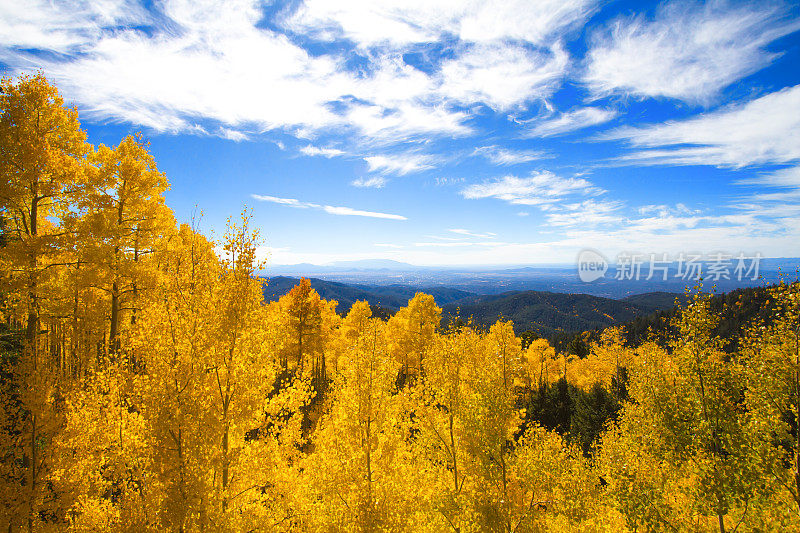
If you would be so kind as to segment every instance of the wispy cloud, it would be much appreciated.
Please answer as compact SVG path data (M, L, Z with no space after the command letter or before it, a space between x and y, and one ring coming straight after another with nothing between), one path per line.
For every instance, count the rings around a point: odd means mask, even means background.
M417 154L411 153L404 154L379 155L364 157L364 161L367 163L369 171L388 173L399 175L405 175L409 173L422 171L433 168L433 157L425 154Z
M249 136L245 133L227 128L220 128L219 135L226 139L231 140L235 142L240 142L249 140Z
M588 199L580 202L560 204L554 209L548 210L545 216L548 225L556 227L576 227L591 228L599 225L618 224L624 219L618 213L624 204L617 200L604 200Z
M654 205L656 204L640 206L637 210L640 215L656 215L660 217L665 217L673 215L696 215L702 212L701 210L688 207L688 206L682 203L678 203L673 206L662 204Z
M761 97L741 105L726 108L681 121L675 121L648 127L625 127L597 136L602 140L622 139L628 141L635 147L644 148L619 158L624 163L646 165L709 165L738 168L750 165L791 163L800 160L800 84Z
M778 55L767 50L766 45L778 38L800 29L800 23L778 3L762 2L736 6L726 2L692 3L674 1L662 6L651 21L641 16L616 19L604 30L593 33L593 43L587 55L587 67L584 79L596 96L603 96L617 92L652 97L671 97L694 103L704 103L715 97L722 88L769 65Z
M132 23L145 24L154 22L145 10L135 1L90 2L51 2L44 0L34 0L29 2L3 2L0 6L0 20L4 21L0 28L0 45L31 49L44 48L61 53L74 52L88 40L97 39L105 28L128 25Z
M441 68L441 85L438 90L443 96L466 105L483 103L497 110L506 111L522 106L531 99L545 98L551 95L560 84L569 64L569 57L563 49L557 46L549 50L533 51L523 46L514 47L507 44L496 43L476 45L457 57L444 63Z
M547 151L534 150L513 150L504 148L500 146L493 145L475 148L472 155L480 155L496 165L507 166L520 164L552 156Z
M265 195L252 194L251 197L256 200L284 205L289 207L307 209L318 209L332 215L349 216L357 216L373 218L399 220L407 220L407 217L400 215L354 209L349 207L333 206L317 204L309 202L305 202L290 198L284 198Z
M307 145L301 148L300 147L300 152L308 156L320 156L330 158L344 155L346 153L344 151L335 148L319 147L311 145Z
M472 247L476 246L481 247L496 247L508 245L510 243L495 241L460 241L456 242L420 242L414 243L415 246L420 247L434 247L449 248Z
M197 123L210 132L218 129L262 131L283 130L306 138L321 130L344 129L360 135L393 141L414 135L463 134L471 130L463 123L467 117L436 95L441 82L398 61L399 54L378 54L367 74L350 70L340 54L311 54L280 32L258 26L263 16L261 2L254 0L211 0L200 4L178 0L166 0L153 7L156 17L145 9L122 3L91 4L93 8L58 7L48 2L36 2L17 8L4 3L0 10L4 24L0 30L2 61L16 71L42 67L70 100L79 103L84 114L95 119L127 122L164 132L198 132Z
M334 3L327 0L306 0L300 8L286 19L285 25L295 31L309 34L323 40L349 39L361 47L389 46L400 47L437 40L454 35L465 41L476 42L505 40L512 41L527 41L538 44L546 43L566 29L585 20L595 8L594 0L524 1L492 0L470 0L455 2L448 0L409 1L405 0L375 0L367 3L357 0L340 0Z
M463 197L469 199L496 198L517 205L528 205L541 206L550 204L572 194L586 195L591 194L599 194L603 191L584 178L562 178L548 171L534 172L528 177L522 178L510 175L481 183L469 185L461 191Z
M555 118L551 118L537 122L525 135L531 137L545 137L563 134L585 128L605 123L615 118L618 114L615 110L592 107L583 107L567 112L561 114Z
M183 0L166 0L152 4L123 0L106 2L55 3L42 1L0 5L2 62L17 72L42 66L69 100L79 103L84 114L95 119L126 122L163 132L200 134L223 129L232 140L246 140L235 133L280 131L309 139L322 132L347 132L372 143L392 143L432 136L459 136L474 133L469 108L484 105L496 110L517 109L552 95L568 73L570 58L561 45L567 33L582 24L596 8L596 0L574 0L533 2L432 0L427 2L380 0L374 2L311 0L277 9L269 25L261 24L265 15L263 2L256 0L210 0L200 3ZM414 43L451 46L454 53L435 59L427 70L407 64L403 56ZM334 41L346 48L353 44L363 52L364 65L354 69L340 48L311 53L300 43L310 39ZM342 155L311 146L305 155Z
M350 185L361 188L382 188L387 183L387 179L382 176L375 176L371 177L358 178L352 181Z
M793 166L770 172L765 172L761 173L756 176L745 179L738 180L737 183L744 185L765 185L773 187L784 187L800 189L800 166Z
M466 229L455 228L453 229L448 229L450 232L461 235L474 238L487 238L492 239L496 237L496 233L489 232L481 233L474 232Z

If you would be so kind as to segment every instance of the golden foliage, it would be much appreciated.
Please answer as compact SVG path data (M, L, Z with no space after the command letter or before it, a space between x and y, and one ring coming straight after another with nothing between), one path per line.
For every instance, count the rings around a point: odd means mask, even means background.
M796 431L800 410L799 285L780 285L773 290L776 313L769 326L754 325L738 353L727 354L713 334L715 322L706 297L700 295L680 314L678 338L668 347L650 343L626 348L620 329L608 329L584 360L560 354L542 338L523 349L511 323L500 321L483 332L469 326L441 329L441 310L431 296L420 293L386 322L373 317L368 303L358 301L344 318L304 280L276 303L264 304L257 256L259 237L247 212L229 226L220 243L210 241L186 224L177 227L162 195L168 186L141 136L128 137L114 148L89 146L76 116L42 75L2 80L0 99L0 208L4 241L0 258L0 312L8 337L0 371L0 529L11 531L527 531L800 530L800 434ZM623 407L617 421L605 428L590 459L565 436L540 428L524 409L534 393L557 381L584 390L608 389Z

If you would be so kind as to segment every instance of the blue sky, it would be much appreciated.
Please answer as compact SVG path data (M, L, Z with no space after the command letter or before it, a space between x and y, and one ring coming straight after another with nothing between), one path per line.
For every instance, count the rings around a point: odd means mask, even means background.
M724 251L778 257L800 257L800 6L795 2L595 2L588 0L370 0L315 0L280 2L181 0L134 2L107 0L96 2L0 2L0 69L9 76L40 69L78 109L92 143L116 144L125 134L142 130L171 185L166 200L181 221L190 219L195 207L203 212L202 229L220 234L226 218L250 206L272 262L279 264L384 258L424 265L473 265L572 262L581 249L592 246L612 258L619 252L666 253Z

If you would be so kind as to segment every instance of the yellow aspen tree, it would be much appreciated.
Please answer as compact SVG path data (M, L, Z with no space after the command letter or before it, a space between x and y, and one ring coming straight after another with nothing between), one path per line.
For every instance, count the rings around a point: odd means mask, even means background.
M467 451L465 420L469 416L466 412L471 398L470 382L483 368L474 366L478 359L473 352L481 346L480 336L470 327L463 327L437 336L428 354L425 380L411 393L415 403L413 409L415 425L419 430L414 442L420 460L428 461L432 476L433 490L432 510L436 511L432 523L441 529L464 532L478 530L471 502L475 495L475 479L476 465L472 463L473 458Z
M320 298L319 294L311 286L309 280L302 278L299 284L279 300L285 319L285 334L286 338L281 356L281 364L285 370L291 370L302 376L309 372L316 388L323 388L327 378L325 354L326 345L336 321L335 310L336 302L328 302Z
M508 491L510 515L508 522L499 531L626 531L623 515L607 507L597 473L578 447L565 445L561 437L556 433L534 425L528 428L517 441L508 461L512 465Z
M587 391L596 383L601 383L613 392L615 398L619 403L624 397L624 383L626 372L626 368L630 363L630 356L634 352L624 346L623 331L618 326L601 331L599 341L592 344L590 352L586 357L575 359L569 362L569 368L570 382L583 390Z
M346 361L340 362L340 374L334 385L329 407L323 415L313 436L313 450L304 461L301 489L296 495L303 512L305 528L312 531L327 530L370 531L384 530L401 531L417 531L426 523L422 511L428 508L427 484L419 480L422 475L416 463L407 439L408 431L403 396L394 393L398 365L386 350L385 325L380 319L371 318L367 321Z
M521 358L522 352L520 339L515 335L512 321L500 321L492 325L487 336L487 340L489 348L492 352L490 356L496 358L502 377L502 384L505 389L512 390L517 385L522 373L521 370L522 362Z
M627 527L636 531L684 530L697 523L696 511L692 507L691 493L698 483L694 469L688 469L687 457L691 453L692 441L689 425L691 418L684 395L676 392L676 387L683 387L685 375L664 349L654 343L646 343L638 348L635 362L630 369L629 393L633 402L624 404L618 423L602 435L598 465L599 474L607 484L605 491L612 505L624 516ZM655 423L653 417L660 418L660 423ZM665 424L671 431L664 431Z
M59 394L56 369L40 342L44 317L49 315L50 300L59 296L49 285L60 263L59 245L63 232L54 222L64 209L72 187L83 170L83 159L87 149L85 133L81 130L76 109L67 109L57 90L40 74L32 76L21 76L16 82L5 76L0 83L0 212L4 220L5 245L2 260L4 287L17 301L25 316L25 341L21 356L12 373L15 384L11 396L4 399L4 416L13 420L18 430L4 436L8 460L21 462L22 466L3 488L4 513L11 528L25 526L30 532L45 524L54 497L50 487L44 483L51 465L50 445L60 426L55 406Z
M418 293L409 301L407 306L401 309L388 320L389 335L392 343L391 347L393 355L401 364L402 382L424 375L424 362L427 354L434 340L435 333L441 321L441 309L436 305L433 297L423 293Z
M520 340L514 335L512 323L500 321L490 328L477 349L472 350L473 360L471 364L478 370L471 376L470 385L471 393L465 408L466 445L477 466L474 475L476 482L475 497L473 503L482 530L499 531L511 531L519 510L513 497L513 453L515 440L522 422L523 414L516 406L516 397L514 391L514 379L522 373L521 348Z
M113 362L108 362L83 380L82 386L72 391L65 403L64 431L56 444L55 465L50 482L59 487L68 498L61 498L65 511L65 521L71 531L157 531L160 499L159 482L152 469L148 428L136 395L141 377L131 371L124 359Z
M158 501L158 524L161 529L180 532L196 530L209 523L208 513L214 492L214 465L208 451L219 448L219 434L208 429L215 427L215 415L209 402L214 392L207 362L209 355L217 344L218 288L221 271L213 244L184 224L158 256L162 277L157 289L150 292L146 309L131 331L129 345L141 358L144 371L138 393L141 411L148 428L152 469L161 491L154 496Z
M758 459L759 475L763 485L760 511L765 524L780 524L784 530L799 529L800 518L800 434L797 430L800 425L800 283L779 283L770 292L776 309L773 322L768 326L756 323L744 341L741 357L746 377L746 424L750 445Z
M101 144L91 156L92 170L86 192L81 200L86 211L84 229L91 244L87 256L96 276L95 286L107 293L109 300L108 350L112 353L118 352L122 323L122 314L127 311L135 322L136 304L135 300L140 292L153 286L152 268L148 268L147 256L151 254L165 231L174 226L171 213L164 203L163 193L169 188L165 175L158 170L154 159L141 135L125 137L114 149Z
M711 335L717 319L710 313L708 295L698 294L676 322L680 332L667 351L651 344L644 345L633 359L630 386L631 403L623 408L619 429L603 438L602 455L612 493L631 527L665 528L671 527L727 531L746 521L757 485L756 461L744 430L741 369L737 363L722 352L720 339Z
M216 530L245 531L258 527L268 530L292 517L292 511L280 500L285 500L286 478L277 472L282 463L298 460L294 452L301 441L301 409L307 403L310 391L303 381L295 380L290 386L272 390L279 368L275 354L269 351L268 331L264 318L262 282L254 276L263 266L256 259L258 232L249 230L250 217L245 212L239 224L230 224L222 242L222 268L216 297L218 318L216 322L214 345L206 364L205 374L212 376L209 401L212 413L212 425L206 429L218 441L209 454L215 464L213 505L209 500L210 525Z
M531 390L538 388L545 384L557 381L560 376L558 369L560 367L554 348L550 345L546 339L534 339L524 351L522 355L523 361L523 375L526 386Z
M369 303L365 301L357 301L351 307L347 315L343 318L331 340L328 352L329 375L332 380L336 380L344 369L343 365L347 360L349 352L357 347L361 333L367 325L372 313Z

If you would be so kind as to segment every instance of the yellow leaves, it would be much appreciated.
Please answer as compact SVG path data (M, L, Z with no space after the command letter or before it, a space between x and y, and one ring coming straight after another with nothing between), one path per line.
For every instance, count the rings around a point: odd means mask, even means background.
M395 360L402 365L405 378L414 377L424 372L425 361L441 319L441 309L436 305L433 297L423 293L416 293L405 308L401 309L390 318L387 324L389 330L388 337L391 342L390 349Z
M559 354L542 338L523 349L511 322L500 321L484 333L466 326L440 331L441 311L431 296L419 293L387 322L373 317L368 302L357 302L344 319L304 280L278 302L263 306L259 236L246 209L216 245L185 224L177 228L162 195L169 185L140 135L123 139L116 147L88 147L74 110L66 109L56 89L39 76L3 79L0 97L0 210L7 214L10 239L0 258L5 303L0 317L29 327L23 347L8 356L0 393L0 528L5 529L96 531L353 531L532 531L709 530L719 522L749 530L798 529L798 496L791 491L799 452L794 434L800 361L797 325L800 309L798 285L783 284L770 291L777 310L772 325L753 328L740 353L724 353L714 331L717 321L707 296L697 295L677 323L681 334L667 348L650 342L634 348L624 346L621 329L607 329L585 359ZM525 417L526 394L541 384L565 376L572 385L587 388L600 381L622 401L626 384L631 400L605 434L593 460Z

